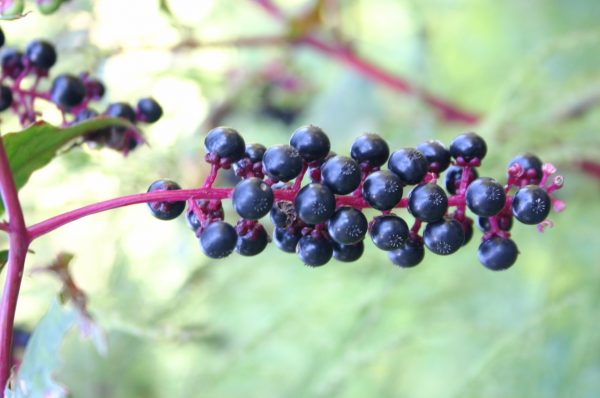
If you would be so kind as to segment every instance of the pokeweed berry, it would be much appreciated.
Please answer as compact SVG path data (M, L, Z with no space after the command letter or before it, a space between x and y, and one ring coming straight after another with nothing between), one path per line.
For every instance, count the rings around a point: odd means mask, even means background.
M359 210L349 206L340 206L335 212L331 218L327 221L327 229L330 236L333 240L340 244L347 245L353 244L363 240L368 230L368 222L363 213Z
M365 133L357 138L351 146L351 157L361 164L365 164L372 167L378 167L384 164L388 159L390 152L388 144L383 138L376 134L372 133Z
M436 222L427 224L423 234L424 243L427 248L434 253L440 255L448 255L457 251L463 244L465 239L463 226L458 221L449 218L445 218Z
M137 104L137 110L140 116L142 121L149 123L154 123L162 117L163 113L162 107L160 105L155 99L148 97L139 100Z
M519 164L523 170L523 174L520 179L521 180L526 182L526 184L538 184L541 179L543 174L542 167L542 162L536 155L529 153L524 153L514 157L508 164L508 168L509 168L516 164Z
M357 261L361 257L364 252L364 241L360 241L356 243L347 245L332 241L333 251L333 257L337 260L343 262L352 262Z
M285 252L292 253L296 253L296 247L300 238L300 233L290 228L284 228L276 227L273 232L273 240L277 247L281 250Z
M244 234L238 234L237 242L235 249L238 254L245 256L254 256L260 254L267 246L269 239L267 233L261 224L257 223Z
M428 164L427 160L421 152L414 148L401 148L391 154L388 163L388 169L395 173L400 179L404 185L413 185L419 183L425 176L428 170Z
M54 79L50 90L51 100L57 105L65 109L70 109L80 104L83 100L86 94L84 83L78 77L68 74L61 74Z
M370 235L373 242L378 248L385 251L399 249L408 237L409 231L407 224L403 219L393 214L388 214L386 215L378 216L373 221L370 230Z
M546 190L536 185L527 185L517 191L512 202L512 213L520 222L531 225L538 224L545 220L550 211L551 205L551 200Z
M408 209L413 216L425 222L432 222L440 220L445 214L448 208L448 199L446 194L443 189L436 184L432 183L427 183L416 186L409 194L409 198Z
M25 55L29 61L31 65L41 70L47 70L51 68L56 62L57 58L57 54L55 49L53 45L47 41L41 40L34 40L26 47Z
M134 109L128 103L122 102L118 102L114 103L110 103L105 112L105 115L110 116L108 117L122 118L132 123L136 123L136 114Z
M359 187L361 180L361 172L358 163L352 158L344 156L333 156L326 161L321 167L321 182L330 188L335 194L344 195L348 194L354 191Z
M328 137L321 128L313 125L306 126L303 126L295 130L292 135L290 141L290 145L295 148L303 159L309 162L322 159L329 153L330 147L330 142Z
M237 242L237 234L235 228L229 224L221 220L217 220L208 225L201 234L199 240L201 248L207 257L217 259L227 257L232 253L236 246Z
M204 141L204 145L206 153L216 155L220 158L225 158L234 161L238 160L244 156L245 150L245 144L244 140L237 130L229 127L217 127L209 131Z
M310 234L301 237L298 242L297 247L297 255L304 264L311 267L317 267L326 264L331 258L333 254L333 247L330 241L322 237L314 237Z
M451 155L456 159L462 158L465 162L469 162L475 159L483 160L487 152L487 146L483 138L476 134L471 132L470 132L459 135L451 142L449 150Z
M505 214L502 212L496 216L497 225L500 230L505 231L510 231L512 227L513 223L513 219L512 214ZM490 221L488 217L477 217L477 225L481 231L486 232L491 230L491 226Z
M314 225L326 222L333 214L335 210L336 204L335 196L327 186L319 183L310 183L303 187L297 194L295 200L295 207L298 217L303 221L308 224Z
M270 219L273 225L276 227L282 228L290 226L296 219L295 209L293 203L289 201L285 201L281 200L274 203L270 211Z
M496 215L504 208L506 201L506 195L503 186L491 178L486 177L482 177L473 181L468 187L466 193L466 203L470 210L477 215L483 217L488 217Z
M370 174L365 180L363 184L362 191L363 198L374 208L383 211L392 209L400 202L403 192L402 183L399 177L394 173L388 170L382 170Z
M408 238L398 249L388 251L388 257L393 264L403 268L409 268L418 265L424 259L424 249L423 242L419 239Z
M245 147L245 151L244 155L253 163L262 162L264 155L266 151L266 147L264 145L257 143L247 144Z
M171 220L178 217L185 210L185 201L178 201L172 202L160 201L158 202L148 202L147 204L153 216L161 220ZM165 191L172 190L178 190L182 188L174 181L162 179L163 180L158 180L151 184L147 192Z
M449 151L439 140L429 140L417 146L416 149L424 155L428 163L428 171L435 173L440 173L446 170L450 166L451 156Z
M13 101L13 98L12 91L8 86L2 85L0 87L0 111L4 111L10 107Z
M92 79L88 78L84 83L86 90L86 94L88 98L98 100L104 96L105 92L105 86L100 80L96 79Z
M495 236L487 240L484 240L480 245L478 251L478 257L480 262L488 269L496 271L508 269L515 263L519 253L516 245L512 239Z
M21 75L25 68L23 61L23 53L14 49L5 48L2 53L0 60L2 66L2 70L3 74L13 79L17 79Z
M447 170L445 174L445 185L447 192L453 195L458 193L463 172L463 167L456 166L452 165ZM478 178L478 174L477 170L473 168L469 168L468 175L467 184L469 184L477 178Z
M266 174L275 181L281 181L286 182L297 177L301 172L303 164L299 152L294 148L288 145L276 145L268 148L264 154L263 159L263 167Z
M274 197L271 187L261 179L254 177L243 180L237 184L233 192L232 203L235 210L242 218L249 220L257 220L268 214L273 205Z

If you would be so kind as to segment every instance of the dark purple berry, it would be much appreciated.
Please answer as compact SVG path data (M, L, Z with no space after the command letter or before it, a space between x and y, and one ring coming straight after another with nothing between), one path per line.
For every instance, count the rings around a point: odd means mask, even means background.
M339 261L344 262L353 262L358 260L362 255L364 251L364 242L362 241L353 244L347 245L340 244L332 240L333 252L333 257Z
M447 170L445 174L445 184L447 192L452 195L457 194L460 187L460 184L464 168L462 167L451 165ZM473 168L469 168L468 179L468 184L475 180L478 176L477 170Z
M18 78L24 70L25 66L23 60L24 54L14 49L6 48L2 53L1 57L0 62L2 66L2 70L3 74L13 79Z
M262 162L264 155L266 151L266 147L264 145L257 143L247 144L245 147L245 157L249 159L253 163Z
M213 222L206 227L199 238L200 245L205 255L211 258L217 259L226 257L232 253L236 246L237 242L237 234L235 228L224 221L219 220Z
M529 153L523 153L515 157L509 162L508 167L509 168L515 164L519 164L523 170L525 174L520 178L524 180L529 184L538 184L543 176L542 166L542 162L536 155Z
M398 249L388 251L388 257L393 264L403 268L409 268L417 265L424 259L424 249L423 242L419 239L410 239L410 238L402 244Z
M477 215L483 217L488 217L496 215L504 208L506 201L506 195L503 186L494 180L494 179L486 177L482 177L473 181L468 187L466 193L466 204L471 211Z
M408 209L413 216L425 222L434 222L440 220L445 214L448 208L448 199L446 194L443 189L436 184L432 183L426 183L415 187L409 194Z
M400 248L407 239L409 233L409 229L405 221L401 218L392 214L387 214L374 218L370 231L371 239L378 248L385 251L394 250Z
M75 116L74 122L77 123L83 122L83 121L91 119L98 116L98 112L91 108L87 108L80 110Z
M505 214L502 212L496 216L497 225L500 230L505 231L510 231L512 227L513 223L513 219L512 214ZM491 227L489 217L477 217L477 224L480 230L484 232L490 231Z
M370 174L365 180L362 189L362 194L365 200L375 209L384 211L394 208L401 200L403 191L401 179L396 174L388 170L382 170Z
M54 79L50 91L52 101L59 106L65 109L70 109L80 104L86 96L86 90L83 81L77 77L69 74L61 74Z
M322 159L329 153L330 147L330 143L329 139L322 129L316 126L309 125L307 126L303 126L295 130L290 140L290 145L298 151L303 159L309 162Z
M487 152L487 146L483 138L476 134L471 132L458 135L450 144L450 153L455 159L462 158L464 161L469 162L474 159L483 160Z
M232 197L232 203L235 210L242 218L249 220L257 220L269 213L273 205L274 197L271 187L262 180L256 177L252 177L241 181L235 186Z
M206 153L216 155L220 158L230 159L232 161L236 161L243 157L245 152L245 144L244 140L237 130L227 127L216 127L209 131L204 141L204 146Z
M132 123L136 123L136 115L135 111L128 103L120 102L110 103L105 112L105 115L110 116L108 117L122 118Z
M285 252L292 253L296 253L296 247L300 238L300 233L295 231L290 228L282 228L276 227L273 232L273 240L276 246L281 250Z
M86 81L85 80L86 94L89 98L97 100L101 99L105 93L105 87L103 83L99 80L95 79L90 79Z
M349 206L342 206L337 209L333 215L328 221L327 225L329 234L332 239L338 243L347 245L356 243L363 240L368 230L368 222L363 213L359 210Z
M158 202L148 202L147 204L153 216L161 220L171 220L179 216L184 211L185 205L185 201L175 201L173 202L162 201ZM158 180L151 184L147 192L165 191L172 190L178 190L182 188L175 182L170 180L166 180Z
M300 238L297 245L297 254L301 261L306 265L312 267L317 267L326 264L331 258L333 254L333 247L330 241L322 237L316 238L310 235L305 235Z
M43 70L47 70L51 68L56 62L57 58L57 54L55 49L53 45L47 41L41 40L34 40L28 44L25 54L29 61L31 65L39 69Z
M495 236L482 242L479 247L478 252L479 261L488 269L496 271L504 270L510 268L515 263L519 253L516 244L511 239Z
M3 111L7 109L11 106L13 99L12 91L8 86L2 85L0 87L0 111Z
M551 201L547 192L542 188L536 185L527 185L517 191L512 202L512 213L520 222L531 225L538 224L545 220L550 211L551 205Z
M440 173L447 169L450 165L451 157L449 150L438 140L429 140L415 147L426 157L428 164L428 171L436 173Z
M149 97L140 99L137 104L137 109L139 113L142 117L142 121L149 123L154 123L162 117L163 113L162 107L160 105L155 99Z
M413 185L419 183L425 176L428 170L428 162L421 152L413 148L401 148L391 154L388 163L388 169L395 173L405 185Z
M323 223L329 219L334 213L336 206L335 196L327 186L317 183L310 183L303 187L296 196L295 201L295 207L298 217L307 224L313 225Z
M361 164L365 164L374 167L378 167L384 164L388 159L390 153L388 144L383 138L376 134L372 133L365 133L357 138L352 145L351 150L351 157Z
M357 162L352 158L344 156L333 156L326 161L321 167L321 182L329 187L335 194L344 195L348 194L354 191L359 187L361 180L361 171Z
M424 242L428 249L434 253L440 255L448 255L457 251L463 244L465 240L465 234L462 225L454 219L445 218L436 222L427 224L423 236Z
M289 226L296 219L296 215L293 203L289 201L276 201L273 205L270 211L270 217L272 224L276 227L283 228Z
M302 159L298 151L294 148L288 145L276 145L268 148L264 154L263 161L263 167L266 174L274 180L287 182L297 177L302 169Z
M27 345L31 337L31 332L28 331L18 327L13 328L12 339L12 344L13 348L19 348L24 349Z
M244 256L253 256L258 254L262 252L266 247L268 243L268 236L264 228L261 224L257 224L246 233L246 234L238 236L235 251Z

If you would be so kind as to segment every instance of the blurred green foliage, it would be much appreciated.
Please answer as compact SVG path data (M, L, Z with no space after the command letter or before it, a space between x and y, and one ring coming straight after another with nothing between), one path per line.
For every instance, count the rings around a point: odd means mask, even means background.
M296 258L271 247L256 258L206 259L182 219L167 224L151 218L142 205L93 216L65 227L35 243L26 267L48 264L60 250L74 253L73 274L90 299L90 309L108 333L109 353L102 358L73 332L63 347L63 367L56 377L70 388L73 397L432 397L597 397L600 390L600 335L596 330L600 314L599 182L579 171L573 163L585 157L597 161L600 148L600 27L600 2L593 0L375 0L339 0L339 9L325 16L326 38L338 31L366 58L484 117L474 129L488 140L489 154L480 172L502 179L505 165L515 153L529 150L558 165L567 182L558 196L569 204L566 212L551 216L557 225L543 234L523 225L515 226L514 237L522 253L512 270L495 274L480 267L476 256L478 233L467 247L447 258L428 253L422 265L412 271L393 268L384 254L368 243L365 257L355 265L334 262L318 270L303 267ZM410 146L432 137L447 142L466 127L442 123L418 98L395 93L306 48L173 48L185 41L207 41L280 34L287 29L247 0L164 1L172 13L166 13L157 1L79 0L66 3L57 14L46 17L33 13L20 20L2 23L9 45L21 47L38 36L53 40L60 50L56 72L89 69L106 81L109 99L133 101L150 93L164 105L165 118L145 131L152 147L140 149L125 159L115 153L85 149L70 151L33 176L21 194L30 224L69 209L122 194L144 191L155 178L170 177L186 187L197 186L208 170L203 162L202 139L211 110L227 104L230 108L221 122L239 129L249 142L284 143L295 126L312 122L327 130L336 152L347 152L354 137L366 130L380 132L393 147ZM311 86L302 95L303 110L290 126L261 112L262 70L275 62L287 67ZM25 275L17 322L33 328L60 289L57 282L42 275ZM304 8L304 0L279 1L290 14ZM2 131L17 129L14 121L5 120ZM43 118L57 121L48 107Z

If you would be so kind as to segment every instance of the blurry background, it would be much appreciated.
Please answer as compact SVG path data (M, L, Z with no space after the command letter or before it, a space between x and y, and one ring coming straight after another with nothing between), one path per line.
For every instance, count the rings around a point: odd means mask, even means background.
M124 194L144 191L157 178L172 178L185 187L198 186L208 170L203 161L202 136L215 123L237 127L248 142L285 143L295 127L312 122L329 133L334 151L347 154L354 137L368 130L385 135L392 148L415 145L432 137L448 143L457 133L473 129L484 136L490 147L480 173L504 180L505 164L517 153L529 150L557 165L568 183L557 195L568 203L568 211L550 217L557 225L543 234L519 223L512 232L521 254L514 268L494 274L477 263L478 231L468 246L448 258L428 253L422 265L409 271L392 267L384 253L368 243L363 260L349 265L333 261L321 269L310 269L273 246L254 259L235 255L217 262L204 257L182 218L170 223L154 220L143 205L126 208L83 219L35 242L27 267L46 265L60 250L74 253L73 276L89 296L91 310L108 334L109 354L104 358L72 332L63 347L63 366L56 377L70 388L73 397L526 397L597 397L600 390L600 302L599 179L581 170L581 160L600 161L600 2L593 0L376 0L330 0L320 21L290 24L275 20L250 0L128 0L70 1L48 18L34 12L19 21L1 23L9 46L23 48L31 39L46 38L57 44L60 59L53 73L88 70L105 80L110 101L133 101L150 94L164 106L165 117L145 131L151 146L134 151L127 159L109 150L72 150L35 175L20 193L30 223L79 206ZM328 43L342 43L361 57L481 117L477 124L467 125L442 119L416 95L404 95L367 78L311 48L285 45L242 47L207 45L216 41L302 33L303 26ZM25 275L17 323L33 329L60 288L48 275ZM305 12L311 1L282 0L277 3L291 16ZM58 117L48 107L43 118L56 122ZM2 131L18 128L7 119Z

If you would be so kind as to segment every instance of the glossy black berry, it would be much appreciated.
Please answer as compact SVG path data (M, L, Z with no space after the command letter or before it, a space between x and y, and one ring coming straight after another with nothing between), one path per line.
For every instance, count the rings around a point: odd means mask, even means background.
M297 177L302 169L302 159L298 151L294 148L288 145L276 145L268 148L264 154L263 161L263 167L266 174L274 180L287 182Z
M405 221L401 218L392 214L388 214L374 218L370 231L371 239L378 248L385 251L399 249L408 237L409 229Z
M466 193L466 204L471 211L477 215L483 217L489 217L497 214L503 209L506 202L506 195L503 186L492 178L482 177L473 181L468 187Z
M401 148L391 154L388 163L388 169L395 173L405 185L413 185L419 183L427 173L428 169L428 162L421 152L414 148Z
M105 93L105 87L103 83L99 80L95 79L90 79L84 82L86 89L86 94L89 98L97 100L101 99Z
M448 199L444 190L436 184L432 183L426 183L415 187L409 194L408 209L413 216L425 222L434 222L440 220L445 214L448 208Z
M409 268L417 265L424 259L424 249L423 242L419 239L412 239L408 238L398 249L388 251L388 257L393 264L403 268Z
M293 230L289 228L282 228L276 227L273 232L273 241L277 247L281 250L285 252L292 253L296 253L296 247L300 238L300 233Z
M25 67L23 61L24 54L19 51L7 48L3 50L0 61L2 68L3 74L12 78L15 79L19 77L23 71Z
M363 240L368 230L368 222L363 213L359 210L349 206L340 206L335 212L328 222L327 225L329 236L338 243L347 245L356 243Z
M332 240L333 252L333 257L339 261L344 262L353 262L358 260L362 255L364 251L364 242L362 241L353 244L347 245L340 244Z
M251 177L241 181L235 186L232 197L232 203L235 210L242 218L249 220L257 220L269 213L273 205L274 197L271 187L261 179L255 177Z
M335 194L344 195L348 194L354 191L359 187L361 180L361 172L358 163L352 158L344 156L333 156L326 161L321 167L321 182L329 187Z
M551 208L551 201L549 196L544 189L536 185L527 185L517 191L512 202L512 213L521 223L532 225L537 224L545 220L549 213Z
M125 119L132 123L136 123L136 115L135 111L128 103L120 102L112 103L106 108L105 114L110 117L121 118Z
M41 40L34 40L28 44L26 49L25 54L29 61L31 65L35 67L43 70L47 70L51 68L56 62L57 58L57 54L55 49L53 45L47 41Z
M451 154L455 159L462 158L464 161L469 162L474 159L483 160L487 152L487 146L483 138L476 134L471 132L465 133L458 136L451 142L449 150Z
M374 208L378 210L389 210L395 207L401 200L403 191L401 179L396 174L388 170L382 170L370 174L365 180L362 189L363 198Z
M315 267L321 266L327 263L331 258L333 254L333 247L330 241L322 237L316 238L310 235L305 235L300 238L297 247L297 252L298 256L303 263L308 266Z
M457 193L459 189L463 171L464 170L462 167L451 165L447 170L445 174L445 185L447 192L453 195ZM477 170L473 168L469 168L468 179L467 185L474 181L478 176Z
M496 218L497 224L499 229L503 231L510 231L512 227L513 223L513 219L512 214L506 214L502 213L497 215ZM490 231L491 227L489 217L477 217L477 224L480 230L484 232Z
M162 117L163 113L162 107L160 105L155 99L148 97L139 100L137 104L137 109L142 118L143 121L149 123L153 123L157 121Z
M217 259L226 257L232 253L236 246L237 242L237 234L235 228L224 221L219 220L213 222L206 227L199 238L200 245L205 255L211 258Z
M310 183L303 187L296 196L294 204L298 217L307 224L313 225L323 223L329 219L333 214L335 210L336 204L335 196L327 186L319 183Z
M465 240L465 236L463 228L459 222L453 219L445 218L436 222L427 224L423 234L424 242L428 249L434 253L440 255L448 255L457 251L463 244Z
M162 201L158 202L148 202L147 204L153 216L161 220L171 220L179 216L184 211L185 205L185 201L179 201L171 202ZM170 180L166 180L158 180L151 184L147 192L165 191L172 190L178 190L182 188L175 182Z
M246 234L242 235L238 235L236 246L235 248L236 252L244 256L253 256L258 254L262 252L266 247L268 243L268 236L263 226L258 224L250 229Z
M309 125L307 126L303 126L295 130L290 139L290 145L298 151L303 159L309 162L322 159L329 153L330 147L330 143L329 139L322 129L316 126Z
M206 153L216 155L223 159L224 158L235 161L243 157L245 152L245 143L243 138L236 129L226 127L216 127L209 131L204 141L204 146Z
M2 85L0 87L0 111L3 111L7 109L11 106L13 99L12 91L8 86Z
M536 155L529 153L524 153L514 157L508 164L508 169L515 164L519 164L522 168L524 172L523 176L521 178L528 182L530 184L538 184L543 176L542 166L542 162Z
M366 164L373 167L378 167L384 164L388 159L390 151L387 143L383 138L376 134L372 133L365 133L357 138L351 146L351 157L359 163Z
M266 151L266 147L264 145L257 143L247 144L245 147L245 151L244 155L253 163L262 162L264 155Z
M428 163L428 171L436 173L440 173L446 170L450 166L451 156L449 151L439 140L429 140L417 146L416 149L424 155Z
M511 239L495 236L482 242L479 247L478 252L479 261L488 269L496 271L508 269L515 263L519 253L516 244Z
M86 90L83 81L75 76L68 74L61 74L54 79L50 91L52 101L59 106L66 109L72 108L80 104L83 100L86 94Z
M463 227L464 235L464 239L463 246L468 244L470 241L473 235L473 221L471 218L465 217L465 219L463 220L458 220L462 227Z

